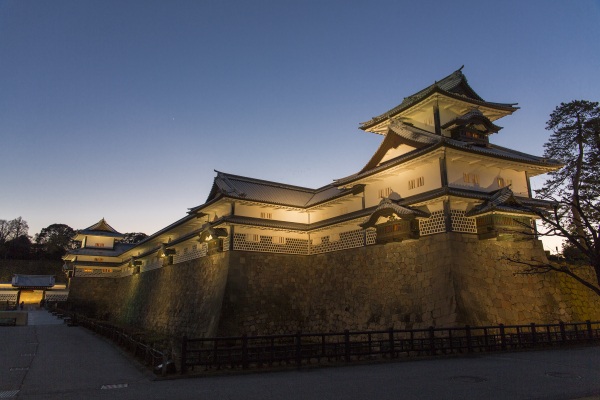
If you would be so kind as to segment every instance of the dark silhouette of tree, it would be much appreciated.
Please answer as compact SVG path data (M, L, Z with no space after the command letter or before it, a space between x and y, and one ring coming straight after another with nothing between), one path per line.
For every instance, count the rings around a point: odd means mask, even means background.
M24 250L24 246L27 247L26 243L29 243L28 247L30 254L31 248L31 243L28 234L29 227L26 221L21 216L10 221L0 220L0 254L2 254L5 259L10 258L14 258L14 254L21 254ZM18 246L18 250L12 251L14 246ZM23 239L24 236L27 240ZM27 256L29 259L29 254Z
M21 235L15 238L8 241L7 252L5 258L13 260L27 260L32 258L32 244L29 235Z
M540 218L544 227L540 234L547 236L561 236L567 241L563 251L570 259L576 258L581 262L568 264L542 263L513 259L512 261L525 267L524 272L532 274L554 272L563 273L600 295L600 176L599 172L600 166L600 108L597 102L579 100L568 103L561 103L550 116L546 129L553 132L545 146L545 157L561 160L565 166L559 170L548 174L548 178L543 187L535 192L540 198L553 201L554 205L553 210L531 209Z
M35 237L35 241L40 258L56 260L60 260L67 251L77 247L77 242L73 239L75 232L70 226L63 224L52 224L47 227L42 229Z
M143 240L149 236L144 233L138 232L132 232L130 233L126 233L125 232L124 237L121 241L123 243L135 244Z

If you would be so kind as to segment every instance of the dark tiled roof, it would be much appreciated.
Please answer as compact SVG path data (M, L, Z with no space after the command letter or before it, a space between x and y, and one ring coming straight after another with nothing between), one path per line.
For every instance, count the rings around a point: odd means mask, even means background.
M398 202L392 200L387 198L381 200L380 204L376 208L365 223L360 226L364 228L373 227L381 216L390 216L394 214L398 216L421 217L429 217L429 213L419 210L410 208L406 206L399 205Z
M448 187L443 187L399 200L398 204L406 206L416 204L443 196L452 196L486 201L496 192L486 192L474 190ZM529 207L538 207L543 208L551 206L553 203L549 201L527 197L513 196L522 204Z
M218 172L213 184L213 188L209 197L209 202L219 195L244 200L253 201L277 205L301 208L311 207L330 200L349 194L353 193L352 189L339 189L335 186L331 184L318 189L313 189L263 180ZM199 206L191 210L193 211L198 210Z
M509 187L505 187L493 192L492 192L490 197L484 202L474 207L465 214L467 216L475 216L487 213L493 211L500 211L532 214L532 207L526 204L519 199L515 197L513 192Z
M503 128L492 123L482 112L477 109L474 109L461 116L457 117L441 126L442 129L446 129L454 126L465 125L465 124L478 122L484 124L489 131L496 133Z
M422 141L425 145L410 152L397 157L380 164L373 168L339 179L334 182L338 185L344 185L357 180L371 175L423 155L439 147L444 146L473 153L534 165L542 166L552 168L557 168L563 165L559 161L536 156L491 144L482 145L474 142L467 142L439 136L431 133L423 132L417 134L416 130L406 130L392 129L396 134L403 135L408 135L413 140L417 140L418 134L423 137Z
M375 207L371 207L366 209L357 211L318 222L307 224L293 222L274 220L270 220L250 217L238 216L226 216L215 222L213 225L218 227L219 223L225 222L279 229L303 231L309 231L322 228L328 226L337 224L368 216L374 211Z
M118 232L107 223L103 217L99 222L89 227L82 230L78 230L76 234L89 235L99 236L116 237L123 237L124 235Z
M486 102L468 85L466 77L461 73L462 67L460 69L420 91L403 99L402 103L388 111L365 122L361 123L360 129L366 130L384 120L389 118L414 105L437 91L448 96L465 100L476 105L480 105L510 111L514 111L518 109L514 104Z

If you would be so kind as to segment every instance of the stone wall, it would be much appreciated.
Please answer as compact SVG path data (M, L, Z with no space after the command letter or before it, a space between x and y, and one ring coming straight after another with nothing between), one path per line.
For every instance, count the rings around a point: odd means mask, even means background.
M223 295L228 269L228 252L171 265L163 268L122 278L73 278L68 300L76 307L96 315L97 317L148 330L180 336L187 335L198 337L216 335Z
M310 256L287 255L240 251L221 253L121 279L95 278L74 278L70 298L80 305L87 301L116 321L166 333L193 336L288 333L299 331L314 332L397 328L420 328L435 326L542 323L564 321L600 320L600 297L562 274L528 275L515 274L520 270L502 258L518 255L523 259L546 259L541 243L536 241L511 242L490 240L478 241L475 235L448 233L423 237L419 240L377 245Z

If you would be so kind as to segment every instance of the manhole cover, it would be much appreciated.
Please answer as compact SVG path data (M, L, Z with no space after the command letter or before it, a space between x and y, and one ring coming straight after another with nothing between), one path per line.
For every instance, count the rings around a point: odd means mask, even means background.
M466 383L478 383L487 381L487 379L482 377L474 376L455 376L450 378L450 380Z
M572 373L566 372L554 372L550 371L552 372L546 372L545 374L548 376L556 378L577 380L581 379L581 376Z

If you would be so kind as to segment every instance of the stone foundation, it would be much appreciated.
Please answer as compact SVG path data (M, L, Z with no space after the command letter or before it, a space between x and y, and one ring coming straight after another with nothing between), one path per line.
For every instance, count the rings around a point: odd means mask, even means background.
M423 237L418 240L377 245L310 256L301 256L239 251L221 253L121 279L93 278L74 278L69 299L77 304L88 306L116 321L160 332L191 337L308 332L400 328L422 328L432 326L544 323L566 321L600 320L600 297L563 274L521 275L518 267L509 264L503 257L519 254L522 259L546 260L543 248L539 241L510 242L493 240L481 241L469 234L449 233Z

